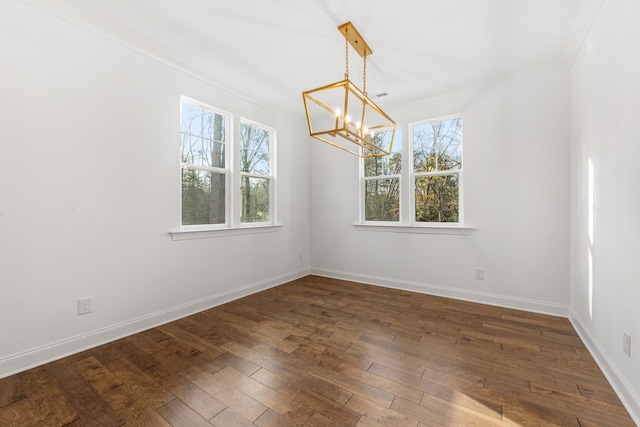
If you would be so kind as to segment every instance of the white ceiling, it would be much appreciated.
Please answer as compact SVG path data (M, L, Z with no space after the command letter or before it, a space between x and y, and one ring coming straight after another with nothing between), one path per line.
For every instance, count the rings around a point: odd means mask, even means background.
M343 79L345 40L336 27L351 20L374 52L368 60L367 89L370 96L386 91L389 96L374 99L381 106L409 102L471 87L481 86L540 72L560 70L569 68L603 0L225 0L21 0L93 31L180 67L222 87L289 116L303 116L301 91ZM352 50L350 56L350 77L361 86L362 59Z

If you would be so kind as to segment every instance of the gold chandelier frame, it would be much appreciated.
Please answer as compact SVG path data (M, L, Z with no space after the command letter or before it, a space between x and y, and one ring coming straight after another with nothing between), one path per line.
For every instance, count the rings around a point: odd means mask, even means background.
M366 60L373 52L350 21L337 27L345 38L345 78L340 81L303 92L303 98L310 135L315 138L348 152L365 158L385 156L391 154L396 127L396 123L368 97L366 90ZM349 44L363 59L363 90L359 89L349 78ZM375 137L376 133L391 132L388 148L379 144ZM309 107L322 114L325 119L315 119L315 123L320 122L314 129L314 119ZM342 144L343 140L355 144L356 149L352 144ZM334 104L330 104L323 96L330 98Z

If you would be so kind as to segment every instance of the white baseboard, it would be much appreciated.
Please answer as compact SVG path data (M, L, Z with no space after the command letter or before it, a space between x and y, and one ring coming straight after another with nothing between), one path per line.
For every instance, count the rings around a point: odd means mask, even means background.
M29 350L0 359L0 379L94 347L161 325L216 306L274 287L310 274L309 269L301 269L236 289L207 297L117 324L112 325L84 334L72 337Z
M636 424L640 426L640 397L636 393L616 366L608 356L604 349L589 331L585 324L572 308L569 314L569 319L580 337L605 376L618 396Z
M465 290L429 284L354 273L312 267L311 274L332 278L347 280L374 285L438 296L486 304L563 317L568 317L569 311L568 306L560 304L529 299L482 292Z

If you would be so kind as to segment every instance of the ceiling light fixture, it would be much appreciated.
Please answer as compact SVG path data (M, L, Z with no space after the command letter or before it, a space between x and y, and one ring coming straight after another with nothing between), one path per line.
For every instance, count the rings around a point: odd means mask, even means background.
M310 136L346 151L364 158L384 156L391 154L396 127L396 123L369 98L366 91L367 56L371 55L372 51L351 23L351 21L337 27L345 38L345 71L344 80L303 92L303 98ZM349 44L363 59L363 89L361 90L349 80ZM390 137L376 138L376 133L391 132ZM347 144L345 140L357 145Z

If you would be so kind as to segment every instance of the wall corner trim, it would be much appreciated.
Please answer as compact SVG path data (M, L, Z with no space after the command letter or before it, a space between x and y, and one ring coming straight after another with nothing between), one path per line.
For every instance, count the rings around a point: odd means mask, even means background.
M636 424L640 426L640 398L627 381L607 354L604 349L589 331L585 324L575 311L571 307L569 315L569 320L598 365Z

